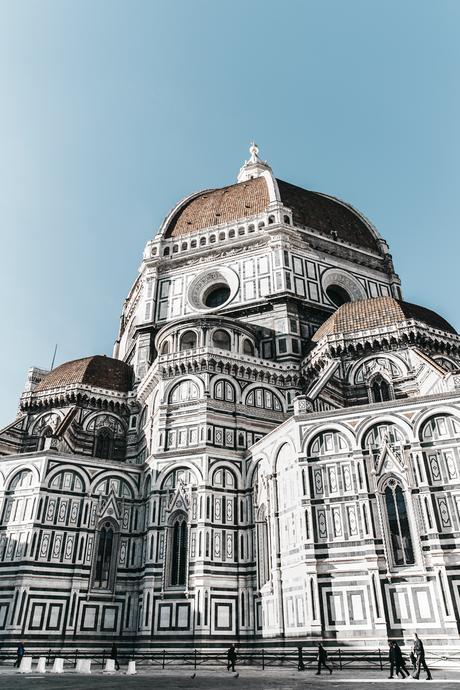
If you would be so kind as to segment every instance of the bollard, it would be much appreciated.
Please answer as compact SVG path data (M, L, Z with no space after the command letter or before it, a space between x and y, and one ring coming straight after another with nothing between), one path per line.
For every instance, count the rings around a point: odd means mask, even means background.
M77 663L77 669L79 663L79 672L85 674L90 674L91 672L91 659L80 659Z
M107 673L111 673L115 672L115 660L113 659L107 659L105 665L104 672Z
M137 673L136 670L136 662L132 660L133 661L129 661L128 666L128 668L126 674L129 675L134 675Z
M40 656L37 664L36 671L39 673L46 673L46 657L42 656Z
M55 658L52 670L53 673L63 673L64 671L64 660L61 658Z
M20 663L19 672L22 673L27 673L31 672L32 668L32 657L28 656L23 656Z

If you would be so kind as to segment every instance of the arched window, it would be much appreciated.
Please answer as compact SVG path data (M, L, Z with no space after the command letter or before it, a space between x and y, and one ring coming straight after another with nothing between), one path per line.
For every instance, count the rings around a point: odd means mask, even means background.
M196 348L197 342L197 337L195 331L187 331L181 336L180 346L180 350L182 351Z
M170 543L171 548L170 559L170 586L185 586L187 573L187 543L188 539L186 518L185 515L179 515L172 524Z
M95 445L95 449L94 453L95 457L102 459L111 459L113 454L113 435L111 430L106 427L103 427L97 431Z
M161 349L161 353L162 355L169 354L169 341L165 341L162 346Z
M394 564L399 566L415 564L414 554L405 498L401 485L394 479L390 479L385 489L385 499L388 521L389 533Z
M191 380L187 379L182 381L175 386L171 392L169 400L170 403L177 403L195 400L199 398L199 389L196 383Z
M254 356L254 347L250 340L246 339L243 342L243 353L250 356Z
M39 439L38 445L38 449L39 451L43 450L47 447L46 440L52 436L53 432L52 428L50 426L46 426L41 433Z
M213 346L219 349L224 350L231 350L231 341L230 336L228 332L221 329L217 329L219 330L214 331L212 338L213 342Z
M93 583L93 588L104 589L109 589L113 588L115 577L116 551L116 536L113 524L109 521L103 523L99 531L98 538L97 549L95 553L95 561Z
M390 387L387 381L383 377L378 376L374 380L372 384L372 392L373 402L382 402L391 400L391 392Z
M169 256L170 252L170 248L169 247L165 247L163 251L163 255L164 257Z
M258 561L258 573L259 589L269 581L270 577L269 539L268 527L268 523L264 504L259 508L257 523L257 539Z
M224 400L230 402L235 402L235 390L232 384L224 380L220 380L215 384L214 393L214 397L219 400Z
M271 390L262 387L253 389L249 392L246 398L246 405L254 407L279 411L282 411L283 409L280 399Z

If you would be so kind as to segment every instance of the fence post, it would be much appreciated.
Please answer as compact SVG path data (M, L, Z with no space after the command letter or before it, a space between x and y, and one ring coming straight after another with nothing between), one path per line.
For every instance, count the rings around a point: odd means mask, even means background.
M51 649L49 649L47 657L47 664L50 664L51 654Z
M165 650L163 650L162 659L162 667L164 670L165 666Z
M264 650L265 649L262 649L262 669L263 671L265 667Z
M105 650L104 648L102 655L102 667L104 667L105 661Z
M380 670L383 670L383 667L381 653L380 647L378 650L379 658Z
M194 649L194 667L195 671L197 667L197 651L198 650Z
M76 649L75 652L75 658L74 667L78 666L77 665L78 655L78 649Z
M338 651L339 657L339 667L341 671L342 669L342 661L341 654L341 650L340 647Z

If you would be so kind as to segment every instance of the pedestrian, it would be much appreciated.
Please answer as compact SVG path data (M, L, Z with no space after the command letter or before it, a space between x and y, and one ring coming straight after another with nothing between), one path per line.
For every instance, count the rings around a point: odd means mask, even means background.
M404 662L401 649L395 640L389 643L389 650L390 672L389 678L393 678L394 669L396 672L396 676L401 675L402 679L409 675Z
M421 668L422 666L427 674L426 680L431 680L432 676L430 671L427 665L425 660L425 656L424 647L422 642L416 632L414 635L414 641L413 652L416 658L416 665L415 672L412 677L418 680L419 678Z
M236 645L232 644L227 651L227 671L230 671L235 672L235 664L237 660L237 656L235 646Z
M324 648L321 643L318 643L318 662L316 675L320 675L321 673L321 667L323 666L327 669L328 669L330 674L332 674L332 668L327 665L326 662L327 656L327 652Z
M305 666L303 660L303 652L302 645L299 645L298 648L298 671L303 671L305 670Z
M120 666L118 661L118 657L117 644L113 643L111 648L110 657L115 663L115 667L118 672L120 670Z
M17 657L14 666L15 667L19 668L23 657L24 657L25 653L25 648L23 642L18 643L17 652Z

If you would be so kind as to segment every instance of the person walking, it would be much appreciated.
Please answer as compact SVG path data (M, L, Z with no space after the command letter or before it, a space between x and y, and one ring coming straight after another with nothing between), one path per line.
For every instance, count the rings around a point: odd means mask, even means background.
M321 673L321 667L323 666L328 670L331 675L332 673L332 668L327 665L326 662L327 656L327 652L324 648L321 643L318 643L318 663L316 675L320 675Z
M416 658L416 665L415 672L412 677L417 680L419 679L421 667L424 669L427 674L426 680L432 680L432 676L430 671L426 663L425 659L425 655L423 643L418 636L416 632L414 635L414 641L413 652Z
M19 668L23 657L25 656L25 648L23 642L18 643L17 652L17 657L15 662L14 667Z
M393 678L394 669L396 672L396 678L399 674L402 679L410 675L405 667L405 665L400 646L398 645L396 641L391 641L389 644L389 650L390 672L389 678Z
M303 652L302 645L299 645L298 648L298 671L304 671L305 669L305 667L303 659Z
M237 656L235 646L236 645L232 644L227 651L227 671L230 671L235 672L235 664L237 660Z
M115 663L115 667L118 672L120 670L120 666L118 660L118 655L117 644L113 643L111 648L110 657Z

